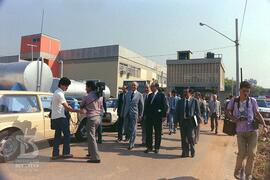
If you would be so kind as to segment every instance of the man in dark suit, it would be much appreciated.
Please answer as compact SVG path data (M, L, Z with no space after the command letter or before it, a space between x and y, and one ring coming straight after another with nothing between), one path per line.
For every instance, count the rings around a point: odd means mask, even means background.
M119 94L117 103L117 107L118 123L118 137L117 141L119 142L123 140L122 137L123 139L123 125L124 121L123 114L123 106L125 99L125 98L127 91L127 86L124 85L122 88L122 92L123 93Z
M182 151L182 156L180 157L184 158L189 156L189 152L191 152L191 157L195 157L195 152L194 145L195 147L194 138L194 131L200 120L200 111L199 104L198 100L192 97L192 90L188 88L188 89L184 90L184 98L183 98L177 102L175 118L179 122L180 126L181 137ZM195 122L197 119L197 123Z
M165 95L161 92L158 92L159 84L157 83L152 83L150 87L152 92L149 96L148 101L147 99L145 107L146 123L146 143L147 149L143 152L147 153L153 150L153 127L155 131L155 153L159 153L160 146L161 142L162 126L162 118L166 118L167 106Z

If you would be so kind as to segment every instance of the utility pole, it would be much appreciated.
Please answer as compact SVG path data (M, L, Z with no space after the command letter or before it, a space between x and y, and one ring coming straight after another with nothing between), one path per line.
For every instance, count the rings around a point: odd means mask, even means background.
M239 96L240 85L239 70L239 46L238 29L238 20L236 17L235 22L235 27L236 35L236 39L234 40L222 33L210 26L204 23L200 22L199 25L201 26L205 26L219 34L226 38L235 44L236 50L236 82L235 95L238 96Z
M239 95L240 86L239 73L239 46L238 31L238 20L236 17L235 21L235 25L236 37L235 43L236 49L236 92L235 92L238 97Z

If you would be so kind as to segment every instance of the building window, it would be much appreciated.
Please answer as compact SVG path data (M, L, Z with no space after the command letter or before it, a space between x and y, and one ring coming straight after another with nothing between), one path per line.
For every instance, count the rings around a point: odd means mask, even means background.
M40 38L33 38L32 41L34 43L40 42Z
M120 77L124 76L123 75L128 73L128 65L126 64L120 63L119 65L119 69Z
M141 76L141 69L139 68L133 67L135 66L130 66L126 64L122 63L120 63L119 66L119 72L121 77L125 74L127 74L127 78L129 78L129 76L140 78Z

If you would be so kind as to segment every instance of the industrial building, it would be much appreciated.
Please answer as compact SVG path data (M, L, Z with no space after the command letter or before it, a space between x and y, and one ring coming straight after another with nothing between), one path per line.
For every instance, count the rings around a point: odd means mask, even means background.
M167 60L167 86L169 90L176 89L180 93L182 93L183 89L188 87L194 89L192 90L199 91L205 93L219 93L220 91L224 91L225 81L225 73L224 66L222 62L222 56L218 54L211 53L207 53L206 57L202 58L195 59L191 59L192 51L177 51L178 55L176 60Z
M33 35L23 36L21 40L21 47L20 58L17 56L0 57L0 63L14 62L19 59L22 59L30 61L42 57L47 65L48 64L52 71L54 77L66 76L74 80L84 81L87 80L97 80L104 81L111 91L111 97L117 97L119 89L123 84L123 81L128 80L149 81L156 80L162 87L166 87L167 81L167 73L166 66L158 64L130 50L119 45L115 45L96 47L91 47L76 49L64 50L60 50L61 45L61 41L56 38L43 34L35 34Z

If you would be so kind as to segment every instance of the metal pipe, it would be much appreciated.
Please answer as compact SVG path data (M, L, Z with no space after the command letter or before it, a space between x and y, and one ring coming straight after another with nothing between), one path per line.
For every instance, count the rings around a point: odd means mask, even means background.
M41 57L41 63L40 76L39 85L39 89L41 89L42 81L43 74L43 70L44 58Z
M40 82L39 75L40 75L39 72L40 74L39 70L40 68L39 63L39 59L37 59L37 81L36 85L37 83L36 91L39 91L40 90L39 86L40 88L40 85L39 80Z

